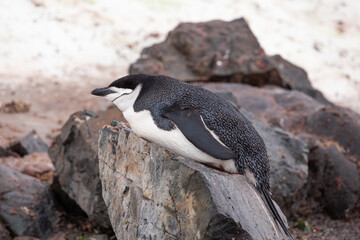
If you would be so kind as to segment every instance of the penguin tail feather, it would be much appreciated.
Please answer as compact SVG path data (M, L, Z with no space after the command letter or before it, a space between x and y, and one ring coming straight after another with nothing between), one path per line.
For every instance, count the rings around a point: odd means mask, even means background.
M258 188L259 192L263 195L265 200L275 219L279 224L283 230L286 235L292 240L294 240L294 239L290 232L288 228L281 217L276 207L275 206L270 194L269 190L268 190L261 186L256 187Z

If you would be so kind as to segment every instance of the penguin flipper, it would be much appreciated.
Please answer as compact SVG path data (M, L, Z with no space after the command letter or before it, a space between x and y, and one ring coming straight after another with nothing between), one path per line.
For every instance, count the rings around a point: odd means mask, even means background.
M221 160L225 160L234 159L236 156L233 151L222 144L213 136L203 121L199 112L199 111L194 108L185 108L187 109L174 108L166 111L163 115L174 123L180 130L188 140L198 148L209 155L217 159Z

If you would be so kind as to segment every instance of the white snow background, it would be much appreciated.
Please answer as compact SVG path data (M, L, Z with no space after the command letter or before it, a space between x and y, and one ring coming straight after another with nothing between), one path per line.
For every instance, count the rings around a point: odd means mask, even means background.
M220 19L229 21L241 17L245 18L267 54L279 54L307 71L314 87L319 89L332 101L360 112L360 0L305 0L301 1L291 0L241 0L122 0L47 0L0 0L0 90L16 89L19 84L32 86L39 82L45 83L53 81L63 84L69 81L83 83L101 81L110 82L126 74L129 64L135 61L143 48L164 40L167 33L181 22L196 22Z

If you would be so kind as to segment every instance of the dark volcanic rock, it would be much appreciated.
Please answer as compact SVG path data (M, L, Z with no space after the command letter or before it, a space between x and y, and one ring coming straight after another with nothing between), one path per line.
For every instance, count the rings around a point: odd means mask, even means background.
M296 89L304 92L322 102L327 103L327 101L318 90L313 89L305 71L283 59L279 56L267 56L264 52L256 38L251 31L245 20L241 18L230 22L224 22L219 20L201 23L182 23L169 33L165 41L143 50L139 59L131 65L129 70L130 74L141 73L157 75L158 74L167 75L185 81L219 81L238 82L250 84L255 86L272 85L276 85L288 89Z
M213 77L229 77L236 72L239 79L253 70L253 72L264 72L265 66L258 67L253 60L259 60L265 53L250 30L244 19L239 19L230 22L214 21L203 23L182 23L169 33L168 37L164 42L143 50L140 59L135 63L130 66L130 73L165 74L186 81L190 81L209 80Z
M324 106L311 114L307 119L307 131L311 132L317 135L323 136L328 139L338 142L341 147L351 154L357 157L359 163L360 165L360 115L348 109L335 106Z
M313 196L323 204L326 210L332 218L339 219L346 218L347 214L351 212L356 206L360 190L359 171L355 163L348 160L344 154L340 152L336 145L332 144L328 147L317 147L312 150L309 156L309 163L311 171L310 175L312 192Z
M114 107L96 116L91 111L84 111L73 114L63 127L60 134L56 139L55 143L49 148L49 154L54 164L56 171L56 175L53 187L57 194L64 202L63 206L72 206L69 210L74 211L76 204L85 212L90 219L101 226L106 227L110 226L106 208L101 195L101 184L99 179L98 160L97 154L98 150L97 144L99 135L99 130L105 124L110 123L113 119L122 120L121 112Z
M227 237L238 239L285 239L287 237L282 233L256 189L243 175L229 174L212 169L200 164L177 157L155 144L150 143L138 137L130 131L115 127L105 127L101 133L99 141L99 166L104 200L107 207L114 231L118 239L213 239L222 233L220 239Z
M10 144L10 150L17 153L21 156L22 156L35 152L46 152L48 151L48 147L46 143L38 136L35 130L32 131L22 138L15 142Z
M309 79L306 72L301 68L295 65L284 59L280 55L270 56L271 61L280 77L284 88L292 89L303 92L308 95L320 102L324 104L330 104L330 102L325 98L321 92L317 90L312 87Z
M38 237L45 239L51 235L55 229L58 218L56 211L53 195L50 193L48 184L41 181L35 178L22 174L4 166L0 165L0 219L7 225L9 230L16 235L24 236L22 235Z

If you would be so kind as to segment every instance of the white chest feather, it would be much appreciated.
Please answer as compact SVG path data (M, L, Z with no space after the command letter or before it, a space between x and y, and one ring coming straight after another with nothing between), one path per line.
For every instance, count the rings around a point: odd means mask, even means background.
M155 125L150 112L145 110L139 112L135 112L131 106L123 112L124 117L129 123L134 133L141 137L153 142L168 149L185 157L226 171L232 173L237 173L234 162L233 160L219 160L214 158L200 150L191 143L182 133L177 127L173 130L169 131L162 130Z

